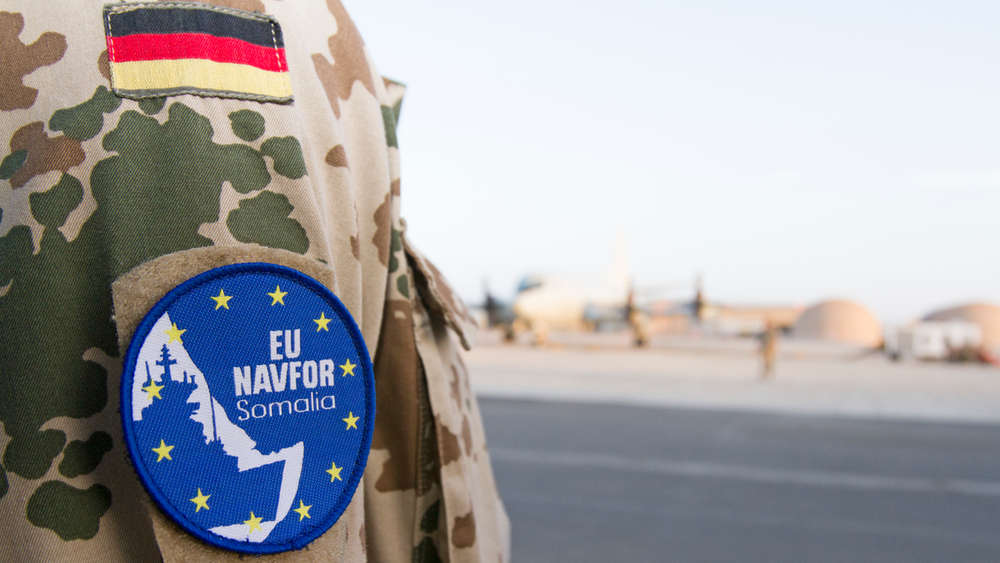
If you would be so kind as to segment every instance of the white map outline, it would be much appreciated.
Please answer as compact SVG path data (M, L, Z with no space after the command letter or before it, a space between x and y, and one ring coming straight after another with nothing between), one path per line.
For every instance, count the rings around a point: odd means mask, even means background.
M154 324L140 348L136 361L132 387L132 420L137 421L142 420L142 413L153 401L142 388L147 382L147 364L150 370L148 375L157 383L161 382L163 369L155 363L160 357L161 348L165 345L176 362L171 369L172 381L183 382L185 372L197 385L187 401L199 405L190 418L202 425L206 444L219 440L225 453L236 458L240 472L279 462L284 462L275 520L262 521L259 529L250 532L247 523L237 523L208 529L217 535L234 540L258 543L265 541L271 532L289 513L299 486L304 456L304 445L302 441L266 455L256 450L256 443L242 428L231 422L223 407L211 396L207 382L202 372L195 364L181 343L168 343L167 329L173 325L166 311Z

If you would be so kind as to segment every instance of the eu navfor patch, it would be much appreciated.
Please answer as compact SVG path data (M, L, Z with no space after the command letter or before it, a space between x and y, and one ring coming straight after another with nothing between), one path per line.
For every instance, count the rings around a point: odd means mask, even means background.
M122 377L121 410L127 447L139 478L161 509L188 532L216 546L248 553L268 553L301 548L331 527L347 507L365 469L374 420L374 378L367 350L357 325L341 301L322 284L296 270L271 264L251 263L220 267L199 275L174 288L147 313L130 343Z

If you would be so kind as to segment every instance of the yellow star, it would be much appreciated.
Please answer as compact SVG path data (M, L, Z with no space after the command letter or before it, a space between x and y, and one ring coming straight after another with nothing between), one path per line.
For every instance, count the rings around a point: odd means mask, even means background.
M326 318L324 312L321 312L320 318L314 320L315 323L317 323L317 333L321 330L328 331L328 326L327 326L332 319Z
M300 498L300 506L292 511L299 514L301 522L305 518L312 518L309 514L309 510L312 505L304 505L304 503Z
M204 495L199 487L198 489L198 493L196 497L189 499L191 502L195 503L196 507L196 512L203 508L209 510L210 508L207 503L207 501L212 495Z
M340 476L341 470L342 472L343 467L337 467L335 462L331 462L331 468L325 471L332 476L331 477L330 482L333 482L335 480L342 480Z
M140 388L147 393L147 396L151 401L156 398L162 399L160 391L165 387L161 385L157 385L155 381L150 380L147 386Z
M232 297L231 295L225 295L223 289L220 288L219 296L210 296L210 298L216 302L215 310L217 310L221 307L222 308L229 309L228 302Z
M279 303L282 305L286 305L283 300L288 292L282 292L279 285L276 285L275 291L266 294L272 298L272 306Z
M176 323L172 323L171 327L164 332L169 336L168 344L175 341L182 344L181 335L188 329L178 329Z
M347 427L345 429L353 428L357 429L356 422L361 418L354 415L353 416L353 412L349 412L349 416L341 420L347 423Z
M251 533L255 530L262 530L261 526L262 518L260 517L256 517L252 511L248 520L243 522L249 526L249 533Z
M158 455L157 463L161 461L165 458L168 460L172 460L170 453L175 446L167 446L162 438L159 447L151 449Z
M339 366L343 371L342 376L346 376L348 375L354 376L354 369L356 366L356 364L352 364L350 360L346 359L343 365Z

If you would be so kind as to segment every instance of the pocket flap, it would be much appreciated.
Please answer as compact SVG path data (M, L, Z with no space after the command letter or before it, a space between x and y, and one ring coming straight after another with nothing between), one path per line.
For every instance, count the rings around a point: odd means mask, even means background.
M477 324L464 302L455 294L450 285L440 271L413 246L404 234L402 238L406 255L415 273L414 277L417 289L426 307L433 313L440 314L445 320L446 324L456 332L460 339L464 348L468 350L474 341Z

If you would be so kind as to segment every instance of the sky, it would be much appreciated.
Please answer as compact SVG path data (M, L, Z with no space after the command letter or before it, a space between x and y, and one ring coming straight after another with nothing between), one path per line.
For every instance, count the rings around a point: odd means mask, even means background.
M808 303L827 298L851 298L865 304L887 323L905 322L940 306L974 300L1000 301L1000 220L1000 2L880 2L704 1L588 1L424 2L344 0L382 74L408 84L398 132L402 159L403 212L411 241L434 261L469 303L481 302L484 279L501 296L510 296L518 279L530 271L597 278L609 264L617 233L624 233L636 285L689 284L700 271L709 299L730 303Z

